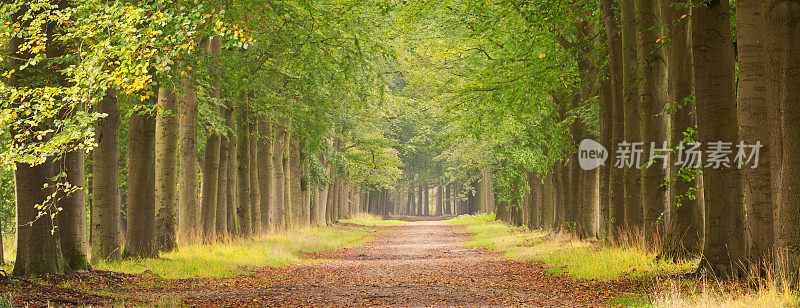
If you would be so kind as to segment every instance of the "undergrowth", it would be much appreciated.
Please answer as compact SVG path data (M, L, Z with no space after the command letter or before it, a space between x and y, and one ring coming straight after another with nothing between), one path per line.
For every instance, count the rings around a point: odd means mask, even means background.
M133 259L114 261L100 261L94 268L110 271L129 273L142 273L148 270L154 274L166 278L175 278L206 277L210 278L233 277L242 273L246 267L276 267L300 260L303 254L329 249L348 247L365 243L371 230L357 227L337 226L335 227L295 229L281 233L274 233L250 239L233 240L226 243L208 244L195 244L183 246L176 250L161 254L159 258Z

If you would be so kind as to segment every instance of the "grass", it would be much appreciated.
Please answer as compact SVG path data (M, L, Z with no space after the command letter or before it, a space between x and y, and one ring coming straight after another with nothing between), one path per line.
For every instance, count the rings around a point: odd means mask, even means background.
M183 246L174 251L161 254L159 258L147 259L134 259L115 261L102 261L94 266L98 269L118 272L139 274L148 270L154 274L164 278L176 279L197 277L212 278L234 277L240 274L248 267L276 267L300 260L303 253L360 245L368 240L369 229L355 227L335 226L337 227L297 229L282 233L276 233L260 236L254 239L243 240L207 245L198 244Z
M698 307L800 307L800 299L797 292L787 287L792 279L783 266L769 266L766 275L751 274L742 281L716 280L712 278L698 278L680 279L669 275L690 272L698 265L693 262L675 263L656 260L659 244L657 240L648 243L640 233L634 232L622 234L620 242L609 245L600 245L595 242L578 239L571 234L560 232L550 232L514 227L495 221L493 215L464 215L447 221L465 226L468 232L475 233L467 245L501 252L508 258L516 260L536 260L544 262L550 269L550 273L566 273L574 277L589 279L610 280L633 278L643 278L654 282L651 290L640 293L630 293L609 303L614 306L635 307L665 307L669 308ZM785 256L777 254L774 260L786 260ZM800 278L800 272L793 275Z
M379 216L366 213L357 213L354 217L349 219L343 220L340 222L353 224L357 225L370 226L387 226L402 225L408 222L397 220L384 220Z
M641 247L620 247L602 246L595 242L577 239L569 233L549 232L509 226L503 223L495 221L493 216L487 215L468 216L464 215L447 221L449 222L464 225L468 232L476 234L467 244L472 246L502 252L507 257L514 260L536 260L544 262L555 275L566 272L575 277L588 279L611 280L627 277L646 277L667 274L685 273L694 267L693 263L675 263L656 260L656 253Z

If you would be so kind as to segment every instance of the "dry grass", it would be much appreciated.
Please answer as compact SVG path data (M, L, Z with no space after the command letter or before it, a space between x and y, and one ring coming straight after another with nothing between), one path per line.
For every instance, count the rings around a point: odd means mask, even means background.
M770 258L776 262L765 262L762 267L764 271L760 274L757 269L750 269L746 278L740 281L730 281L711 279L706 277L691 281L669 280L660 283L653 297L653 304L658 307L800 307L800 299L796 290L789 287L795 284L800 276L800 272L788 264L785 252L778 251Z
M130 273L141 273L147 270L165 278L214 277L232 277L238 275L247 267L256 267L279 266L300 260L303 254L328 249L339 248L361 244L367 240L369 229L353 227L337 226L336 227L295 229L284 232L257 236L253 239L235 239L213 244L194 244L184 245L174 251L161 254L159 258L145 259L133 259L117 261L101 261L94 267L103 270Z
M567 232L554 232L513 227L503 223L494 221L494 217L490 215L463 216L452 219L449 222L465 225L468 231L476 234L467 244L473 246L503 252L505 256L517 260L540 260L551 268L550 272L557 273L566 272L573 276L587 279L612 280L627 277L636 277L683 273L691 270L696 264L689 262L677 263L656 260L657 250L655 245L647 245L645 241L639 239L638 232L633 232L623 239L620 246L615 245L603 246L595 241L582 240Z

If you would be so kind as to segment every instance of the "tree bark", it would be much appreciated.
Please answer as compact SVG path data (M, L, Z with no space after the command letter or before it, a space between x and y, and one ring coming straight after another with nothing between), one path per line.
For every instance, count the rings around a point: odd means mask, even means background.
M734 83L734 56L730 33L730 7L727 1L708 1L694 0L692 34L694 62L697 118L700 141L707 146L712 142L731 142L737 145L739 138ZM740 170L733 166L729 168L704 168L703 173L706 214L706 229L701 269L718 276L739 276L744 274L743 262L746 261L746 246L743 195L743 184Z
M283 177L284 183L283 182L284 190L283 196L284 204L284 228L289 229L293 224L293 212L291 189L291 184L292 176L290 168L291 160L291 132L292 122L290 118L287 118L285 128L286 129L283 135L283 142L285 149L285 154L282 158Z
M163 86L159 91L158 98L160 109L156 119L155 170L155 178L156 188L155 192L156 216L156 238L158 251L169 251L177 248L177 184L178 172L177 157L178 135L178 106L174 93Z
M227 136L220 136L220 149L219 158L218 183L216 211L215 218L217 240L227 238L228 234L227 215L228 217L228 194L229 180L228 176L229 162L229 153L231 150L229 146L229 141ZM225 110L223 114L228 113Z
M625 127L625 120L623 90L623 74L622 41L620 25L620 7L618 1L610 0L603 0L602 4L608 48L609 63L608 68L609 79L611 86L611 97L612 101L611 114L611 141L607 149L612 151L620 142L624 141ZM625 207L624 178L624 170L608 165L609 174L609 195L608 202L609 211L608 218L610 226L609 232L612 237L621 230L624 224Z
M237 114L237 133L238 137L237 152L237 207L236 211L239 225L238 234L243 237L249 237L252 233L251 223L252 223L251 215L250 154L250 140L251 136L248 123L249 122L247 107L242 107Z
M226 195L226 203L227 205L226 214L227 236L238 234L239 226L237 209L239 200L238 199L238 153L239 139L236 133L228 133L227 143L228 147L228 157ZM226 126L232 130L236 130L236 126L235 119L237 110L232 100L227 103L226 118Z
M258 166L260 162L258 160L258 141L257 139L259 135L257 119L253 113L249 113L249 120L248 124L249 136L249 165L248 167L250 179L250 202L251 234L257 234L261 229L261 200L260 185L258 181Z
M664 183L666 179L667 169L662 167L661 161L653 161L649 154L653 148L664 148L664 144L667 140L667 118L662 114L665 110L667 100L666 73L666 62L663 49L658 42L662 35L662 25L661 10L657 0L637 0L636 4L637 32L637 52L641 82L639 89L639 98L641 117L641 141L644 142L643 149L643 155L647 155L654 165L641 169L641 198L643 210L644 224L650 234L663 227L662 216L665 212L665 205L667 201L667 187Z
M800 32L800 6L796 1L776 0L767 0L762 3L765 60L766 83L765 92L768 105L771 122L772 134L781 136L772 138L769 145L778 153L767 156L779 160L772 160L781 166L773 168L774 191L779 193L772 196L780 196L777 201L776 226L777 243L787 256L789 265L788 271L796 271L800 263L800 199L800 185L795 176L800 170L800 158L797 151L800 147L800 137L797 133L800 126L800 85Z
M311 225L312 217L311 195L310 170L309 159L306 146L303 140L299 145L299 163L301 174L299 178L300 190L302 198L301 209L301 217L300 221L302 226L307 227Z
M690 47L688 18L680 16L689 15L688 10L679 8L674 5L688 4L686 0L673 0L662 2L662 11L664 19L668 26L666 34L670 43L667 49L668 77L668 108L671 120L671 146L676 150L684 139L684 135L689 128L693 128L696 124L693 114L695 107L693 100L692 53ZM687 260L699 255L701 251L703 228L700 204L698 201L702 199L702 191L696 189L697 180L689 178L691 173L681 172L681 166L672 163L670 167L670 222L659 258L675 260ZM676 162L680 159L677 151L672 151L671 160ZM692 195L695 199L688 198Z
M285 191L284 186L285 182L284 175L283 161L285 156L285 149L284 136L286 133L286 119L284 118L278 117L275 129L275 137L274 144L275 152L273 156L275 193L273 202L274 212L273 210L274 216L273 217L276 230L282 230L285 226L285 217L284 213L285 209L284 200L284 195Z
M119 158L119 138L120 116L119 106L116 93L107 94L97 106L97 111L108 115L96 122L96 138L99 145L92 151L93 159L92 203L93 207L92 216L92 234L91 241L93 261L119 258L121 254L120 204L118 164Z
M206 142L206 146L205 157L203 167L202 195L201 212L202 238L204 243L210 243L216 240L217 236L216 231L217 198L218 196L217 191L219 187L220 157L221 146L220 135L214 132L210 132Z
M637 83L638 75L636 39L636 22L634 0L621 0L622 32L622 39L623 77L622 81L624 118L624 140L630 143L639 141L640 135L639 127L640 123L640 100ZM637 166L624 168L624 185L625 223L628 228L643 228L643 212L641 194L641 172Z
M274 156L274 140L275 136L272 124L268 122L267 118L261 114L258 119L259 130L258 143L258 170L259 180L258 178L261 206L260 205L261 215L261 230L266 233L275 229L274 209L275 183L274 170L275 172Z
M156 119L154 115L134 112L129 119L129 127L128 148L129 152L128 181L128 207L127 232L125 248L127 255L133 257L154 257L158 255L156 244L156 204L155 193L156 189L155 176L155 153Z
M198 193L197 130L198 102L197 94L194 88L194 82L188 77L184 77L182 81L182 94L179 98L180 106L180 114L178 131L180 140L179 144L178 203L178 227L179 241L190 241L200 234L199 220ZM201 41L200 46L206 46L209 39L205 38Z

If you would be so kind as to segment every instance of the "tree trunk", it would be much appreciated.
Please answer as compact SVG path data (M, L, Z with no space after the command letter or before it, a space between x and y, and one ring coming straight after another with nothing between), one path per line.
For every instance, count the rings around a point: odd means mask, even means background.
M128 148L129 152L128 181L127 233L125 248L127 255L133 257L153 257L157 256L155 232L156 228L155 173L155 142L156 118L150 114L141 114L135 111L129 119L129 127ZM85 208L80 211L85 217Z
M179 136L180 140L179 147L178 205L179 203L178 227L179 241L191 240L200 233L197 198L198 192L197 132L198 98L194 87L194 83L188 76L182 79L182 95L179 99L180 103ZM208 39L204 38L199 46L206 46Z
M311 225L312 213L312 209L310 201L311 184L310 181L310 170L309 159L305 143L304 141L299 143L299 167L301 174L299 178L300 189L302 201L301 205L301 217L300 222L302 227L308 227Z
M283 178L284 182L283 185L284 191L283 195L284 205L284 228L288 229L293 225L292 211L291 180L292 178L290 169L291 157L291 125L292 123L290 118L287 118L285 128L285 132L283 135L283 142L285 149L285 154L282 158Z
M227 235L232 235L237 234L239 229L237 215L237 209L239 200L237 199L238 193L238 157L237 153L239 144L239 140L235 132L231 133L229 131L227 141L228 151L228 157L226 195L226 205L227 203L226 215ZM235 117L236 111L233 101L229 101L227 105L226 116L226 126L232 130L236 129Z
M621 0L622 34L623 79L622 79L624 118L624 140L628 142L639 142L640 134L639 127L641 118L639 109L640 101L637 84L638 74L636 41L637 23L635 13L634 0ZM624 168L624 185L625 223L628 228L641 228L643 224L643 212L641 194L641 172L636 165Z
M435 215L440 217L443 213L443 193L442 186L441 184L437 184L437 194L436 207L436 211Z
M220 152L221 150L220 135L214 132L210 132L206 142L206 146L205 157L203 167L202 194L201 213L202 239L204 243L210 243L216 240L216 223L218 188L221 183L218 184L220 168Z
M258 170L259 180L258 178L260 197L261 225L261 229L264 233L275 230L274 207L275 185L274 173L275 169L274 160L274 141L275 136L272 124L268 122L267 118L263 115L258 118L259 131L258 140Z
M796 149L800 148L800 137L797 133L800 126L800 109L798 105L800 98L800 45L798 37L800 33L800 6L797 2L782 0L767 0L762 3L764 32L764 40L766 82L765 95L768 105L771 122L772 135L780 135L770 140L771 152L781 152L767 156L779 160L771 160L780 166L773 166L773 185L773 191L779 192L777 201L776 226L777 243L788 256L789 271L796 271L800 263L800 199L800 185L795 176L800 170L800 161Z
M249 121L247 107L242 107L237 114L237 133L238 137L237 154L237 207L236 212L239 224L238 234L243 237L249 237L252 233L251 223L252 223L251 215L250 154L250 139L251 137L248 122Z
M542 190L542 227L546 229L553 229L555 226L555 214L556 192L554 181L556 177L550 173L544 180Z
M300 143L292 143L292 148L291 152L290 165L291 175L293 175L291 182L291 190L292 210L293 224L302 227L304 226L303 205L303 196L301 184L303 176L302 172L302 168Z
M335 215L336 207L336 203L338 200L337 194L338 190L338 178L335 176L331 176L331 183L328 189L330 190L328 192L327 203L326 220L328 225L332 225L336 222Z
M215 213L217 239L222 239L227 238L228 228L227 222L228 210L228 187L230 186L228 177L229 161L229 151L231 151L229 145L230 143L228 137L224 136L220 136L220 152L219 159L218 182L216 214Z
M611 139L607 150L612 151L620 142L624 141L625 125L624 101L623 96L623 74L622 41L620 30L620 11L619 2L612 0L602 0L602 9L604 13L605 31L607 40L609 60L608 69L609 79L611 86ZM608 205L609 235L613 236L616 232L620 231L624 224L625 203L624 184L624 170L607 164L609 172L609 190Z
M273 162L274 168L274 176L275 192L273 204L274 210L274 216L273 217L276 231L284 229L285 225L284 218L285 220L284 212L285 208L284 203L284 195L285 191L284 186L285 181L283 163L285 152L284 135L286 134L286 130L285 126L286 122L285 118L278 117L275 129L275 135L274 146L275 150Z
M203 168L202 195L200 219L203 241L207 243L217 240L217 221L216 216L219 211L218 192L223 184L220 181L220 156L222 137L218 131L210 132L206 142L206 150ZM209 41L208 49L217 62L221 51L221 43L220 39L217 35ZM219 99L221 95L221 86L215 83L211 95L214 98ZM210 74L212 75L220 73L215 69L211 69ZM212 107L217 113L221 114L220 107ZM215 66L219 64L218 61Z
M250 179L250 202L251 234L257 234L261 229L261 200L260 185L258 181L258 167L259 163L258 158L258 143L257 139L259 135L257 119L254 114L250 113L249 116L250 120L248 124L249 136L249 167L248 167Z
M319 214L318 225L321 226L329 225L330 223L329 218L327 214L329 205L329 193L331 185L331 181L327 183L320 183L320 190L318 196L319 196L318 205ZM322 166L325 166L325 174L327 179L331 180L331 167L328 162L324 162Z
M637 39L637 52L641 82L639 89L639 98L641 118L641 141L644 142L643 151L653 165L641 169L642 174L641 185L641 197L643 210L644 224L650 235L657 229L663 228L663 221L660 220L665 211L665 205L667 201L667 187L664 183L666 179L667 170L660 160L656 161L648 154L655 149L663 149L667 138L667 118L662 115L665 110L667 100L666 81L666 62L663 49L659 45L658 41L662 36L662 20L658 0L637 0L636 5L637 31L639 35Z
M108 93L97 106L97 111L108 115L96 122L96 138L99 145L92 151L93 161L92 202L93 206L92 217L92 235L91 239L92 253L92 260L117 259L121 255L120 204L118 164L119 158L119 138L120 116L116 93Z
M715 142L727 142L738 143L739 138L734 83L734 55L730 36L729 3L725 1L707 1L694 0L698 7L693 9L692 42L703 42L693 47L695 76L696 110L700 141L706 145ZM703 169L704 191L706 210L706 230L701 268L717 276L741 276L744 272L742 265L746 257L746 246L743 195L743 184L740 170L734 166L724 167L719 168L707 167Z
M684 139L684 135L690 127L692 128L697 124L693 117L694 103L691 97L694 93L692 75L692 53L690 48L688 18L681 18L684 14L689 15L688 10L671 5L687 4L685 0L662 1L662 13L665 21L669 26L666 35L669 39L670 44L667 50L668 76L668 91L669 95L668 108L671 119L671 146L676 150ZM696 180L691 179L687 172L681 172L681 166L673 163L670 167L670 177L671 181L670 190L670 222L659 258L675 260L687 260L699 255L702 243L702 220L700 204L698 201L702 199L702 191L695 190ZM679 162L678 151L672 151L671 156L672 161Z
M158 97L159 105L164 110L159 110L156 121L155 168L155 178L156 188L155 192L156 216L156 232L157 248L161 251L171 251L177 247L177 181L178 175L177 154L178 138L177 101L172 91L162 87L159 91Z
M53 176L53 162L49 159L44 163L34 166L22 163L16 163L15 178L15 202L17 206L17 252L13 272L13 276L37 276L43 274L64 274L64 264L57 231L53 235L51 231L54 223L48 214L54 210L50 207L45 214L37 219L38 210L34 206L46 204L47 198L53 194L52 184L50 180ZM46 184L48 188L43 188Z

